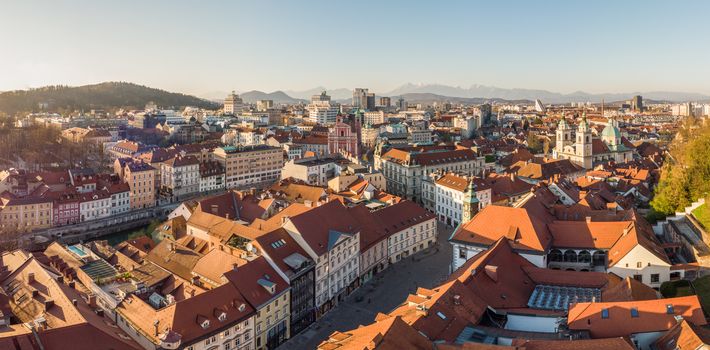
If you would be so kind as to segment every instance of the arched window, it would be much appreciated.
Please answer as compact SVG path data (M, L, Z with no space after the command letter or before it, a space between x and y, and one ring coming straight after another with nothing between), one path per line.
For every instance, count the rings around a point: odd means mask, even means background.
M584 263L590 263L592 258L590 253L588 251L584 250L578 253L578 261Z
M559 262L563 260L563 256L561 251L556 249L554 249L550 251L548 259L551 262Z
M575 251L571 250L567 250L564 254L564 261L567 262L577 262L577 255Z

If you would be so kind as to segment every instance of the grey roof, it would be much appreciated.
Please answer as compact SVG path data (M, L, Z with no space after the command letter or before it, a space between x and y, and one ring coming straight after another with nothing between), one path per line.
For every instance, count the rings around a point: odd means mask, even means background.
M294 270L298 270L304 263L308 261L308 259L299 253L294 253L290 255L283 259L284 262Z

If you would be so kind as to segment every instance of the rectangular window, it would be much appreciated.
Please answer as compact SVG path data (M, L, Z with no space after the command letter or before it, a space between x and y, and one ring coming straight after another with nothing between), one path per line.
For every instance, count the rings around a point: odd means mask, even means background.
M659 281L659 274L651 274L651 283L658 283Z
M633 278L638 281L641 282L643 282L643 275L634 275Z

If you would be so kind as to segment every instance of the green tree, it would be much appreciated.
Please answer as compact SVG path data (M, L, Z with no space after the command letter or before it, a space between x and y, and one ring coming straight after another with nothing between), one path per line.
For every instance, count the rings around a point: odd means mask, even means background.
M543 150L543 144L535 133L531 131L528 132L527 141L527 145L529 149L530 149L532 153L541 153Z

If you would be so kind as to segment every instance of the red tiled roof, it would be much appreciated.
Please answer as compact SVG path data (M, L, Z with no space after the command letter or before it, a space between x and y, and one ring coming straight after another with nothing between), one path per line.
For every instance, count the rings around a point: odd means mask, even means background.
M264 257L259 257L249 262L244 266L238 268L225 273L224 277L237 288L251 305L258 309L272 299L278 296L289 288L288 284L273 268ZM273 291L268 289L268 285L273 285Z
M570 330L588 330L593 338L604 338L624 336L640 333L665 331L673 327L676 323L675 316L680 316L696 325L706 325L706 321L697 296L687 296L667 299L623 302L611 302L579 303L571 305L568 315L568 323ZM637 310L637 316L632 315L632 309ZM601 315L603 311L608 314L608 318Z
M513 246L517 249L533 250L542 252L546 250L552 239L545 220L532 215L525 208L518 208L489 205L484 208L470 221L460 226L458 230L453 234L451 240L485 246L489 246L502 237L512 241Z

